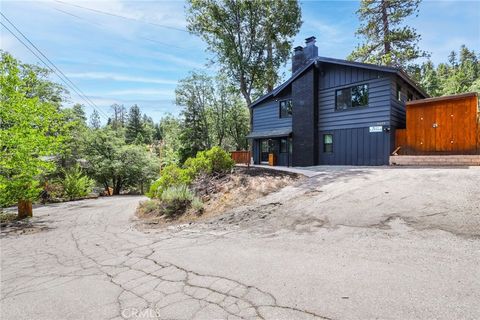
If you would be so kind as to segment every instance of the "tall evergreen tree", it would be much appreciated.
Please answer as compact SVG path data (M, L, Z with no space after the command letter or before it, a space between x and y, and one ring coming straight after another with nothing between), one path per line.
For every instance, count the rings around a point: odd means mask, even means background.
M126 123L125 139L127 143L131 143L135 142L138 143L144 140L144 128L141 111L139 107L136 104L131 107L129 111L127 125Z
M413 14L417 14L420 0L362 0L357 13L361 22L360 28L355 32L359 38L365 40L347 58L356 61L399 67L406 69L408 65L418 58L423 57L428 57L427 53L419 49L418 44L420 36L415 29L404 24L404 20Z
M459 52L451 51L447 58L448 62L440 63L436 68L431 61L424 62L418 70L418 73L415 78L430 96L437 96L462 93L467 92L474 91L478 92L480 81L480 64L475 51L469 49L464 45L462 45Z
M91 128L96 130L99 129L100 129L101 125L100 115L99 115L98 111L94 109L94 110L90 117L90 121L89 123Z

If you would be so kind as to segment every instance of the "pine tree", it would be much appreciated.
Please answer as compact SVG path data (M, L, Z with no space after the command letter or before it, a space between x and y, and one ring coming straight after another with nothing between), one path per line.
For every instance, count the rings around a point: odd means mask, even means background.
M144 129L143 125L142 116L140 109L137 105L133 105L130 109L128 116L128 120L126 126L125 139L127 143L132 143L139 140L136 139L139 135L144 137Z
M423 57L428 57L427 53L419 49L418 44L420 36L414 28L404 25L403 23L405 19L413 14L418 13L418 6L421 0L362 0L357 13L361 22L360 26L356 33L361 39L364 39L364 43L360 45L349 55L348 59L356 61L399 67L406 69L409 64L418 58Z
M99 114L97 110L94 110L90 117L90 126L91 128L96 130L100 128L101 127L101 123Z

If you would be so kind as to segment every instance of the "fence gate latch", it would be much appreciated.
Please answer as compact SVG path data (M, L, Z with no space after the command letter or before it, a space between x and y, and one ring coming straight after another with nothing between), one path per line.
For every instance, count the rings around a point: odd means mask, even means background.
M433 128L437 128L438 126L438 124L437 123L433 123Z

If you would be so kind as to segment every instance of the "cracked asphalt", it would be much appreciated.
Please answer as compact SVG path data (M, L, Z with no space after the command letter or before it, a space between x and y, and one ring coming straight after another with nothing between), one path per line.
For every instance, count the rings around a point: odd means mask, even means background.
M191 224L159 229L138 228L140 222L133 217L136 206L144 197L124 196L48 205L34 210L34 216L27 228L4 227L1 236L1 319L373 319L480 319L480 230L479 169L330 168L318 176L307 179L217 217Z

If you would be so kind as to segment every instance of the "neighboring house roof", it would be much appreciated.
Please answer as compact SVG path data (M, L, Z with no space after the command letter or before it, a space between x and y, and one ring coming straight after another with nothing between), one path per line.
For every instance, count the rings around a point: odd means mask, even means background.
M271 97L275 97L296 79L301 75L313 65L318 62L330 63L340 65L363 68L396 74L413 87L420 93L425 97L429 97L414 81L410 79L406 73L403 70L392 67L378 65L351 61L339 59L324 57L316 57L315 59L311 59L306 65L298 70L285 82L270 92L262 96L253 102L251 103L249 107L253 107L267 99Z
M292 128L288 127L290 128L285 128L275 129L260 131L254 131L245 137L249 139L268 138L273 138L287 136L291 134L292 132Z

